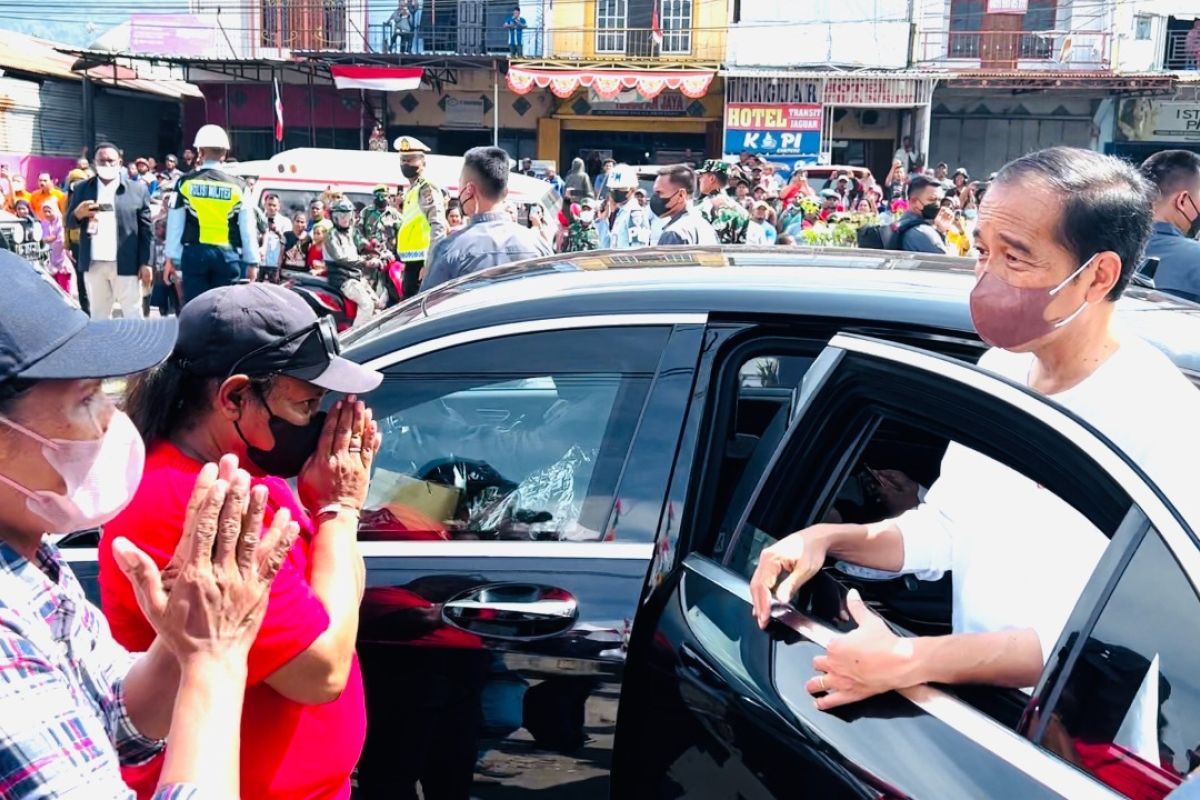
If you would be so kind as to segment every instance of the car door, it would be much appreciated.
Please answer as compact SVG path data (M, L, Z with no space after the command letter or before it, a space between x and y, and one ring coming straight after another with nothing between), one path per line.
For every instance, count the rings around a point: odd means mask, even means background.
M1153 486L1086 425L1029 392L971 366L899 345L838 334L805 375L793 423L730 538L717 529L694 531L656 586L649 586L635 623L621 701L613 775L615 796L687 797L708 791L724 797L1113 797L1112 786L1045 747L1046 713L1053 713L1103 594L1128 560L1132 541L1148 520L1191 548L1186 557L1195 561L1194 541ZM778 607L766 632L751 618L748 580L761 548L788 532L852 510L860 464L877 459L906 426L935 432L1002 463L1053 496L1101 536L1085 570L1063 559L1063 581L1077 596L1038 686L1027 692L986 687L919 687L879 696L832 713L818 712L803 686L814 674L811 663L833 637L851 627L842 618L844 592L851 585L897 629L908 635L913 607L892 608L873 583L895 579L834 563L812 580L790 605ZM1148 735L1134 741L1142 758L1149 754ZM1127 680L1121 692L1127 707L1153 705L1131 701ZM1186 657L1173 657L1174 674L1190 665ZM1013 592L1030 591L1013 575ZM1177 750L1187 734L1169 737Z
M413 344L371 364L385 373L384 384L368 398L384 437L359 535L368 570L358 639L368 702L369 734L358 775L363 797L415 797L418 784L424 798L508 797L514 789L538 789L545 797L607 796L610 754L626 641L653 545L653 537L677 450L704 330L705 315L633 315L539 321L482 328Z

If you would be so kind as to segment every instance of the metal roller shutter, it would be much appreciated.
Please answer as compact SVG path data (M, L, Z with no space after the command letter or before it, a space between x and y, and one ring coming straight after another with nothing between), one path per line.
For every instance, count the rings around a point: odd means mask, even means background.
M34 148L31 152L46 155L78 157L83 146L83 124L81 115L82 101L82 83L53 80L46 80L41 84L40 99L40 110Z
M175 131L179 128L180 106L177 100L170 98L159 99L150 95L138 95L97 88L95 110L97 141L110 141L122 149L127 160L142 156L153 156L161 160L163 154L159 152L161 133L165 130Z
M0 151L24 154L37 152L35 141L41 103L40 96L40 85L36 82L7 77L0 77Z

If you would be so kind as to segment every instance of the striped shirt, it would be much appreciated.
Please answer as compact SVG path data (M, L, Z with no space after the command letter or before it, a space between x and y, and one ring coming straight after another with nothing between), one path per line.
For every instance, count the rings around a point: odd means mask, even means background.
M123 696L123 680L136 658L114 642L105 619L85 598L82 587L53 544L42 543L32 563L0 541L0 800L55 800L59 798L87 798L91 800L124 800L135 797L122 780L118 766L145 763L163 748L164 741L143 737L129 718ZM159 788L154 800L188 800L199 796L196 787L180 784Z

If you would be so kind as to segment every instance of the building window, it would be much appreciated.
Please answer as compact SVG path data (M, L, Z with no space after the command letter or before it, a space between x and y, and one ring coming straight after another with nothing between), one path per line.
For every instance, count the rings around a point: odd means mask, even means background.
M1147 41L1152 38L1151 34L1152 18L1150 14L1137 14L1135 17L1135 40Z
M947 55L951 58L978 59L981 54L981 32L983 28L984 0L951 0L949 26L950 30Z
M662 53L691 53L692 15L692 0L661 0L661 18L660 22L663 34Z
M626 48L628 9L628 0L597 0L596 7L596 41L595 50L599 53L624 53Z

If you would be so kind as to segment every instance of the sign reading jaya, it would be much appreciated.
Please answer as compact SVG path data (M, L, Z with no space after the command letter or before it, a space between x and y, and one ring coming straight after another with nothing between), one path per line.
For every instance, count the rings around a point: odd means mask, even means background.
M731 155L748 152L773 156L782 156L816 162L820 149L821 130L824 111L821 104L787 104L781 105L761 104L726 103L724 153Z

